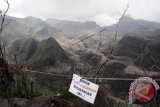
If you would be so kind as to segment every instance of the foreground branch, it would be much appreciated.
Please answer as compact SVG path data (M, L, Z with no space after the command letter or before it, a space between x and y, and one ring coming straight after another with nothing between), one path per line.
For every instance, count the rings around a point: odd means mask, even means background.
M8 1L9 0L3 0L5 1L7 5L7 9L5 11L3 15L1 10L0 12L2 19L1 20L0 33L1 34L3 30L6 25L4 24L6 16L6 14L8 11L10 7L10 5Z
M129 7L129 4L128 4L125 10L122 15L119 19L116 25L116 30L113 43L111 49L108 53L105 60L100 66L96 73L95 72L95 76L94 74L93 77L97 77L97 76L101 70L104 65L106 64L113 53L114 49L116 48L117 40L118 33L119 25L127 11Z

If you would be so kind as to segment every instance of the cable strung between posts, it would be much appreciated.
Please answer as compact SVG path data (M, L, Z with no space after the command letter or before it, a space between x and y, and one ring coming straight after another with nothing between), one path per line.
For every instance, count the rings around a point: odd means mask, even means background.
M136 79L137 78L133 79L135 78L98 78L86 77L82 76L83 79L94 80L94 79L99 80L103 80L116 81L132 81ZM72 79L73 75L69 75L57 74L50 73L35 71L25 70L25 72L28 72L35 73L48 75L57 76L66 77ZM156 81L160 81L160 79L153 79Z

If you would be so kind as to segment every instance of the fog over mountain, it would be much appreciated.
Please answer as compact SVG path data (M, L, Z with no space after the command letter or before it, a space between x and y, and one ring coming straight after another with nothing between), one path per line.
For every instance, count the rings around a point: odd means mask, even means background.
M102 47L103 45L105 49L113 39L114 38L114 34L116 29L114 24L109 26L101 27L94 22L92 21L81 22L73 21L62 20L54 19L48 19L44 21L38 18L33 17L19 18L18 18L7 16L5 24L6 23L8 23L3 33L8 40L12 41L20 38L27 37L33 37L39 40L43 39L47 39L47 38L51 37L55 38L60 44L68 43L65 45L71 45L91 35L93 35L91 38L81 42L81 43L78 44L86 45L82 47L86 47L96 48L98 44L99 40L99 31L105 28L101 35L102 41ZM122 21L119 25L118 33L119 35L118 37L119 39L128 33L139 33L140 35L147 31L155 31L160 29L160 24L155 22L144 20L136 20L130 17L126 16L125 16ZM74 41L69 41L73 39L74 37Z
M6 21L5 23L9 23L3 33L10 44L14 42L14 40L17 40L25 38L34 38L40 40L46 39L51 37L55 39L64 49L68 54L68 52L73 56L77 54L76 51L84 51L84 54L90 52L88 53L92 52L94 53L98 47L100 41L99 37L100 33L99 33L101 29L105 29L101 34L101 46L99 50L103 60L103 55L106 55L106 52L110 46L114 38L115 30L115 25L108 26L102 27L98 26L95 22L91 21L82 22L72 21L53 19L48 19L44 21L38 18L33 17L19 18L18 18L7 16ZM136 20L130 17L126 16L125 16L122 21L119 25L118 34L118 40L122 40L120 39L127 34L131 34L140 35L136 37L142 37L146 35L147 34L151 36L153 36L157 34L156 32L160 30L160 24L155 22L144 20ZM81 42L78 41L82 40L87 37L91 36L92 34L92 37ZM80 42L76 45L71 45L77 42ZM147 33L147 32L151 32L152 33ZM72 51L74 50L75 52Z
M31 16L37 17L42 19L45 20L49 18L53 18L73 21L71 20L78 21L96 21L98 25L104 26L105 25L111 25L115 23L120 16L120 12L121 13L121 15L129 2L129 9L126 14L136 19L142 19L159 22L160 16L159 12L160 10L159 6L160 2L159 0L123 0L119 1L115 0L100 0L102 1L96 0L46 0L18 0L14 1L10 0L11 7L10 8L8 14L12 16L24 18L24 17ZM5 4L2 0L0 3L1 5L0 10L4 9L6 5Z
M90 30L95 28L100 27L100 26L95 23L97 22L91 21L83 22L69 21L62 20L52 19L47 19L45 22L52 26L62 30L66 32L71 33L71 35L81 35L79 34L84 33Z

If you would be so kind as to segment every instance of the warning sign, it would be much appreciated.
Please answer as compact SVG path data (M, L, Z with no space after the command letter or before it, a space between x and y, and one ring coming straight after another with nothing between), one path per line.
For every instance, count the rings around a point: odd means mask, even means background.
M69 91L70 92L86 101L90 103L94 104L95 99L98 91L99 85L93 83L85 79L81 79L83 78L75 74L73 74L73 76Z

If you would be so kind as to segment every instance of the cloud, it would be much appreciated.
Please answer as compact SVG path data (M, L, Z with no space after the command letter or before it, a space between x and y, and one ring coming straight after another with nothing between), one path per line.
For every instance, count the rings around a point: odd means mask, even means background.
M130 6L127 14L134 18L139 19L144 19L148 20L157 21L159 22L160 14L160 8L159 3L160 5L160 0L19 0L13 1L15 0L10 0L11 6L10 10L9 11L9 15L20 17L32 16L41 18L45 20L45 19L50 18L55 18L67 20L81 21L85 21L92 20L97 22L98 24L103 25L109 25L113 23L115 23L115 18L120 17L120 13L122 13L126 7L128 1Z

